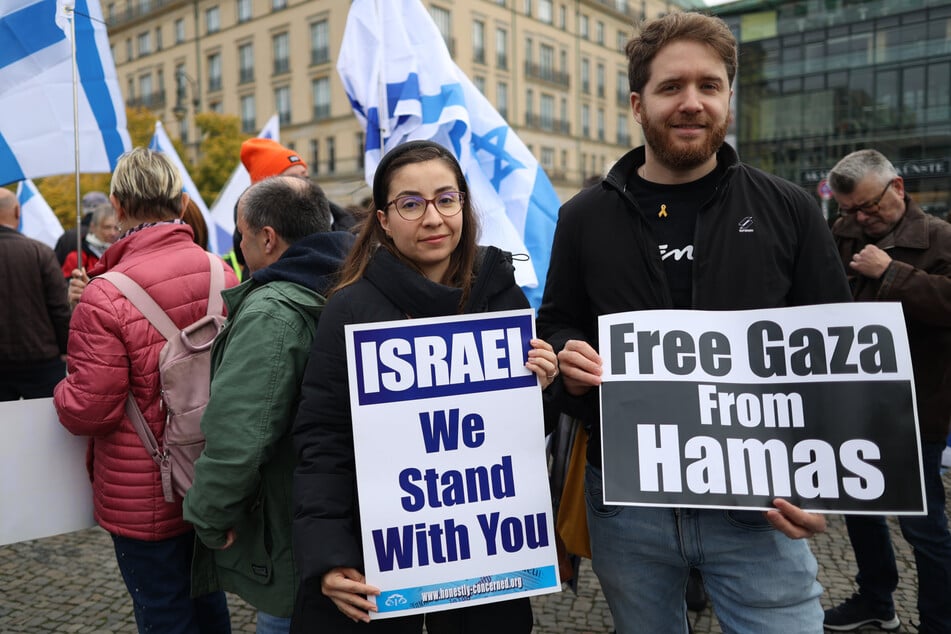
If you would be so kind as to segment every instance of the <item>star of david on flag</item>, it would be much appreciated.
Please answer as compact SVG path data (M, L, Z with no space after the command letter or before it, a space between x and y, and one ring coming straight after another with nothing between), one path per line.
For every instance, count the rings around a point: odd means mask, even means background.
M528 261L516 260L516 279L535 308L539 307L549 261L550 249L560 201L546 174L518 136L451 58L439 30L419 0L354 0L349 13L337 67L354 112L366 131L365 177L369 185L383 153L408 140L433 140L453 151L464 171L481 224L480 244L492 244L516 255L528 254Z

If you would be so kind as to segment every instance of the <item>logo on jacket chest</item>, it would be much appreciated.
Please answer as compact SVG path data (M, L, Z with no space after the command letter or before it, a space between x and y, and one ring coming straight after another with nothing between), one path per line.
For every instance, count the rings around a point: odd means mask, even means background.
M679 261L683 259L690 261L694 260L694 245L687 245L681 248L673 248L668 244L658 244L661 259L665 261L672 258L676 261Z

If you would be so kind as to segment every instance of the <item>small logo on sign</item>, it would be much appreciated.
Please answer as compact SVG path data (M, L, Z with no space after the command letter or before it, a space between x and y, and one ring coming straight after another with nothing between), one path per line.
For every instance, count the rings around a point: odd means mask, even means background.
M753 223L754 225L754 220L752 216L747 216L741 220L738 224L738 231L741 233L749 233L754 232Z
M407 604L407 600L402 594L394 593L388 597L385 601L385 605L389 607L395 607Z

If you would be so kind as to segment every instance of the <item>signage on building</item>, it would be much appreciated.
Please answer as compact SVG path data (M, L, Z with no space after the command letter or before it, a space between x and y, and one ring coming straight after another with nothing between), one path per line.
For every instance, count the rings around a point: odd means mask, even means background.
M950 161L946 158L939 159L924 159L892 163L898 174L904 178L944 177L951 174ZM812 168L801 171L800 182L807 183L821 183L826 177L831 168Z

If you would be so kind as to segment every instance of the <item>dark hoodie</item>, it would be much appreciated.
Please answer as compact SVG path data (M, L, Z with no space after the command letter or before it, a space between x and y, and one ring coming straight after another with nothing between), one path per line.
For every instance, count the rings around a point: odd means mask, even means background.
M325 296L335 282L336 276L354 241L354 234L343 231L315 233L296 242L287 249L276 262L252 274L252 278L258 286L275 281L288 281L298 284Z

